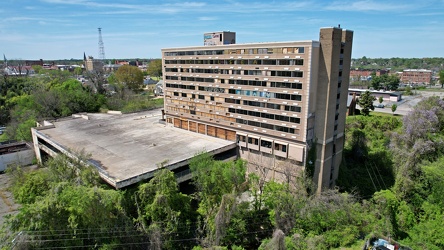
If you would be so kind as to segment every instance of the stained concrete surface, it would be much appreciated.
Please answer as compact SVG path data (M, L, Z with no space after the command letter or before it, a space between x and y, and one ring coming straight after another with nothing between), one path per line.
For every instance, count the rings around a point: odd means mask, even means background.
M161 114L160 109L151 111L120 115L99 113L87 114L89 119L78 118L74 119L71 118L53 122L56 127L39 131L64 147L76 152L83 150L97 163L105 170L110 177L117 181L129 179L142 174L154 171L162 164L169 166L188 160L198 153L204 151L213 151L225 148L232 148L236 146L235 142L228 141L176 128L160 122Z

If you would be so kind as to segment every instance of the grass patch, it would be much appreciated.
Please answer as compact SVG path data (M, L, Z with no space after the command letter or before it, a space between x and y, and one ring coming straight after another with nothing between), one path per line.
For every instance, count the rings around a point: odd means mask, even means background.
M392 113L388 113L382 112L372 111L370 114L370 116L388 116L392 117L393 116L397 116L397 114L393 115Z
M442 88L425 88L427 89L421 89L417 91L419 92L444 92L444 89Z
M8 139L6 133L5 132L1 135L0 136L0 142L7 141Z
M333 250L362 250L364 245L365 245L365 240L359 240L357 241L352 245L348 247L345 247L333 248Z
M151 98L141 97L139 98L135 98L127 102L122 109L121 108L122 113L130 113L159 108L163 107L164 103L164 99L162 98Z

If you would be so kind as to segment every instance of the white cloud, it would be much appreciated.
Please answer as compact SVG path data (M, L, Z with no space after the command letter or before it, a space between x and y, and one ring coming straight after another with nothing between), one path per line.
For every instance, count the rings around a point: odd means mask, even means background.
M407 4L389 3L385 1L361 0L363 1L336 1L328 5L324 8L325 10L346 11L378 11L378 12L406 10L407 9L411 9L415 8L416 4Z
M210 21L217 20L217 18L215 17L211 17L205 16L207 17L203 16L205 17L199 17L199 20L204 21Z

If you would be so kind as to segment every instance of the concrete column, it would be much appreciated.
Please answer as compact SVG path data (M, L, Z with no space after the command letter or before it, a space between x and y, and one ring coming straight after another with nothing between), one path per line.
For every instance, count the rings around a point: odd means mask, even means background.
M33 141L33 145L36 158L37 162L40 164L42 163L42 159L40 149L38 145L38 142L37 129L33 128L31 128L32 137Z

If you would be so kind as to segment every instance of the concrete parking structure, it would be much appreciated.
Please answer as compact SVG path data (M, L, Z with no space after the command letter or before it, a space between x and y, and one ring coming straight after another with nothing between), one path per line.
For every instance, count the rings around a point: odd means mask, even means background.
M80 151L84 150L88 155L87 163L97 168L101 177L115 188L122 188L153 177L154 173L162 166L175 172L180 182L191 178L187 163L196 154L204 151L216 156L217 159L236 159L236 143L200 134L185 131L161 122L161 109L152 111L129 114L107 114L103 113L89 114L79 114L65 119L42 123L40 127L32 128L34 147L38 161L42 160L43 153L53 156L61 153L73 158L78 157Z

